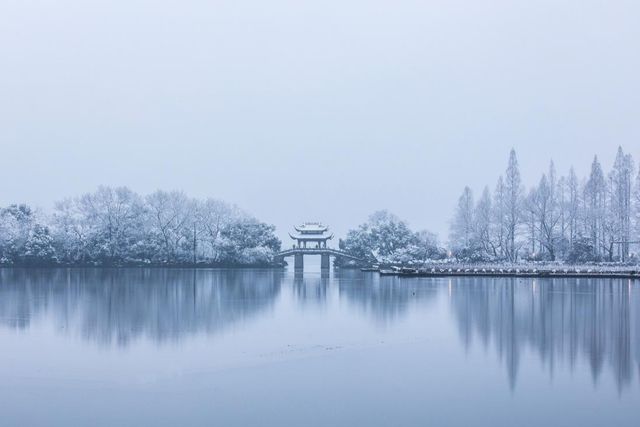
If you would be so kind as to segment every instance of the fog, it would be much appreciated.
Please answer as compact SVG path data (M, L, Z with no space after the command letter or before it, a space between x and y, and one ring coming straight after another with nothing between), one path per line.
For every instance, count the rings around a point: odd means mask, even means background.
M99 185L126 185L142 194L157 189L181 189L195 197L216 197L238 205L265 221L275 224L282 237L294 223L316 219L331 225L338 236L362 221L374 210L385 208L408 220L413 228L427 228L445 237L451 212L464 184L480 192L485 183L492 187L505 168L510 147L516 148L525 184L534 184L552 157L562 175L573 165L582 177L597 153L608 171L618 145L640 159L640 54L640 4L632 1L373 1L139 1L4 0L0 5L0 205L23 201L50 210L55 200L92 190Z

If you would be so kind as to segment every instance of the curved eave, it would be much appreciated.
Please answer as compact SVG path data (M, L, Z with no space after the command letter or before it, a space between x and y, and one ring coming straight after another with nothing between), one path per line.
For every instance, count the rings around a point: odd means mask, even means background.
M333 239L334 235L333 233L329 235L325 235L325 236L309 234L303 235L292 235L290 232L289 235L293 240L306 240L321 241Z
M312 231L320 233L321 231L322 233L328 231L329 227L327 226L325 226L321 228L313 229ZM298 232L302 233L306 231L306 232L310 231L309 229L301 228L297 226L294 226L294 229Z

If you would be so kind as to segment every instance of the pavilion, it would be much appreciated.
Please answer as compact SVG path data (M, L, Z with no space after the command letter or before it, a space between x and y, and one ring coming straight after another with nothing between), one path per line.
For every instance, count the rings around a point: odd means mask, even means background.
M333 238L334 234L328 232L329 228L317 222L307 222L299 226L294 226L296 233L293 234L289 233L290 237L297 242L297 248L305 249L310 248L314 248L318 249L323 248L327 248L327 241Z
M330 268L330 256L352 260L358 262L364 261L354 256L339 249L329 248L326 243L334 237L333 233L328 232L330 228L318 222L306 222L299 226L294 227L295 233L289 233L290 237L295 241L292 248L284 250L275 255L274 260L283 264L285 257L294 256L294 270L297 272L302 272L304 265L304 255L321 255L321 271L326 273Z

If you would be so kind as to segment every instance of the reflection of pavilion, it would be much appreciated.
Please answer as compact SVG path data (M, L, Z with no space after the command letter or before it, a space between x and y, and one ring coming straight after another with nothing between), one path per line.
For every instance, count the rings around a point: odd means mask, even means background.
M321 305L326 304L330 281L328 272L315 277L304 276L300 274L295 275L293 283L293 291L297 299L301 303L313 303Z

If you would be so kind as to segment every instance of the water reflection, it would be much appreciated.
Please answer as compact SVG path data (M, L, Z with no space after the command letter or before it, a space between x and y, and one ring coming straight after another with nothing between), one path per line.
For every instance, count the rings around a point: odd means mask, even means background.
M471 279L451 279L449 286L451 303L464 344L468 349L476 339L485 347L493 345L507 369L511 388L515 387L521 356L526 349L536 352L551 377L560 363L566 363L573 370L580 361L588 363L594 383L598 382L604 370L610 370L620 391L631 384L635 363L640 368L640 328L638 316L640 299L632 296L633 284L625 280L603 279L556 279L536 280L475 278Z
M274 271L248 270L233 270L227 271L176 269L46 269L40 270L0 269L0 322L13 328L24 329L40 317L49 313L56 328L79 332L84 338L107 345L115 343L122 346L142 337L158 342L177 340L184 336L202 332L210 334L223 329L229 325L246 319L272 306L280 290L282 273Z
M405 315L413 303L434 302L439 288L441 288L443 283L441 279L409 279L390 276L380 276L375 273L364 273L349 271L343 271L338 279L339 288L341 297L344 297L354 305L372 316L377 323L390 323Z
M309 274L302 276L270 270L108 269L0 269L0 325L25 332L33 326L55 328L59 333L78 335L86 340L108 346L125 346L142 338L158 343L177 341L196 334L213 335L229 327L281 308L277 303L329 307L322 316L339 316L341 323L364 316L372 326L396 324L414 314L421 320L426 312L435 317L427 332L444 329L453 321L459 332L450 334L456 348L458 336L467 350L477 345L493 349L506 369L511 387L515 388L523 355L534 352L552 377L557 370L589 369L595 384L605 375L615 381L619 391L629 387L636 372L640 373L640 283L607 279L562 279L536 280L472 278L440 279L404 279L346 270L327 275ZM285 313L279 327L308 321L302 310ZM330 333L346 342L353 339L346 324L344 330ZM319 321L336 320L320 316Z
M306 304L311 303L317 305L322 305L326 304L328 295L330 280L328 274L324 273L317 275L304 275L296 273L293 282L293 292L297 300L302 304Z

